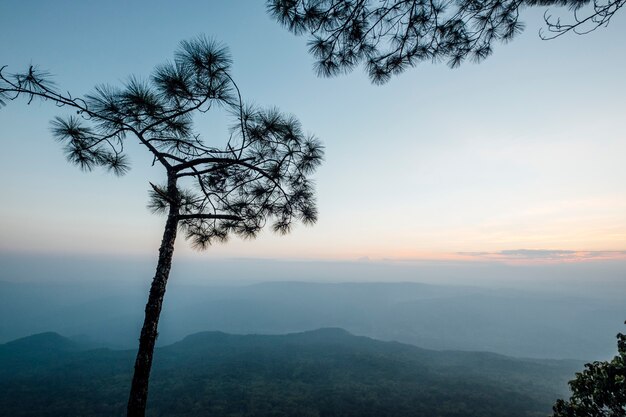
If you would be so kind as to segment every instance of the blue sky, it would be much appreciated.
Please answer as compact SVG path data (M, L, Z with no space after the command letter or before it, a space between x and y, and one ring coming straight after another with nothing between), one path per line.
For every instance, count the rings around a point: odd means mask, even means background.
M266 15L263 1L119 2L37 1L0 3L0 64L9 64L9 71L18 71L33 63L52 72L59 87L80 96L100 83L119 84L132 74L147 77L154 66L172 57L180 41L204 34L228 45L234 58L233 74L246 100L295 114L326 146L327 160L316 175L321 219L314 228L297 227L290 236L279 237L267 232L255 241L234 240L197 255L180 239L177 250L182 257L305 259L490 259L555 261L623 257L626 246L626 136L624 129L626 82L622 76L626 58L626 13L618 14L611 25L586 36L567 36L548 42L539 40L543 9L525 12L526 32L507 45L497 45L494 55L479 65L467 64L453 71L442 65L422 64L380 87L371 85L361 70L333 79L316 78L304 39L293 36ZM47 103L14 102L0 110L0 186L3 196L0 208L0 252L141 255L156 253L164 220L146 211L148 181L159 182L163 176L140 147L131 145L132 171L120 179L101 171L85 174L67 163L49 131L49 120L65 111ZM225 121L219 114L197 121L215 144L225 143ZM526 248L537 252L510 252Z

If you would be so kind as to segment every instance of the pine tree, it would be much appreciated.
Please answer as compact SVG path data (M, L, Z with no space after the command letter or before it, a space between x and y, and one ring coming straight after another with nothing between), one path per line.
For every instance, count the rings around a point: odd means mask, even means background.
M304 134L298 119L274 109L260 109L244 104L238 87L230 75L231 59L226 48L205 38L182 42L173 61L157 67L149 79L132 78L122 87L98 86L93 93L82 98L60 92L51 81L49 74L32 66L25 73L7 74L5 66L0 69L0 105L22 97L29 103L37 99L70 109L73 114L54 119L52 131L54 138L63 145L68 161L88 172L100 166L121 176L129 169L124 143L136 139L152 156L154 162L163 168L166 179L163 184L150 184L150 210L167 216L155 275L150 288L128 404L128 416L136 417L145 415L149 379L160 314L172 261L177 232L182 230L195 248L204 249L214 243L226 241L231 234L252 239L270 221L273 231L287 234L296 220L311 225L317 218L314 190L310 177L323 160L323 148L315 137ZM215 107L226 108L234 122L222 149L205 145L192 120Z

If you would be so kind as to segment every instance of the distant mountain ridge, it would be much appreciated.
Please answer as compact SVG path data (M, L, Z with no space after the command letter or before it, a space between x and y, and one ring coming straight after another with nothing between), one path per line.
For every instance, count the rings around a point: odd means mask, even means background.
M190 335L175 343L156 349L148 412L152 416L275 416L367 416L532 417L548 414L552 402L566 391L566 382L583 364L574 361L523 360L490 353L433 351L395 342L385 342L351 334L340 328L326 328L312 331L281 335L237 335L220 332L203 332ZM5 414L17 417L76 416L106 416L123 414L134 356L134 350L89 349L55 333L43 333L0 345L0 408Z
M172 281L163 311L158 342L162 345L170 344L187 335L208 329L232 333L284 334L325 327L341 327L351 332L383 340L392 340L432 349L491 351L512 356L542 358L578 358L584 360L605 359L612 356L615 336L626 316L626 304L590 298L576 298L508 290L490 290L482 288L411 283L348 283L272 282L243 286L221 287L181 286ZM69 335L84 334L99 344L118 348L133 347L140 329L146 292L144 287L103 287L95 291L91 286L0 283L0 343L25 335L50 330Z

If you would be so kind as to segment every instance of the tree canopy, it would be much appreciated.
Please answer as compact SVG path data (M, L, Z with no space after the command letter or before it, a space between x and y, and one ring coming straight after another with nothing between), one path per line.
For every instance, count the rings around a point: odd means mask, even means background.
M308 34L310 51L316 60L315 66L319 75L332 76L349 71L363 62L372 81L378 84L385 83L392 76L423 61L446 62L452 67L458 66L466 60L480 61L492 54L494 43L509 41L523 30L524 25L520 20L520 10L527 6L567 6L573 11L572 21L564 22L547 14L545 18L547 30L540 35L546 40L569 32L586 33L609 23L614 14L623 6L626 0L394 0L267 0L268 11L276 20L295 34Z
M576 378L568 383L573 394L569 400L558 400L555 405L553 417L622 417L626 415L626 334L619 333L617 337L618 353L611 361L597 361L585 365L585 371L576 374Z
M195 247L204 248L215 241L223 241L232 233L245 237L253 237L260 231L269 218L273 218L273 230L286 233L296 219L308 224L315 222L317 215L312 184L308 177L322 161L323 149L315 137L305 134L298 120L273 108L261 109L244 104L237 86L230 75L231 59L226 48L205 38L182 42L174 61L157 67L149 80L133 77L121 88L104 85L97 86L93 93L81 98L59 92L47 73L32 65L25 73L7 74L4 67L0 71L0 105L23 95L27 100L42 99L75 110L74 114L52 120L52 134L63 145L67 160L88 172L99 166L121 176L129 169L124 143L129 135L136 138L180 185L169 191L166 185L152 185L149 208L158 213L166 212L173 201L179 208L178 220ZM194 127L194 117L215 108L225 108L234 119L223 148L208 146Z

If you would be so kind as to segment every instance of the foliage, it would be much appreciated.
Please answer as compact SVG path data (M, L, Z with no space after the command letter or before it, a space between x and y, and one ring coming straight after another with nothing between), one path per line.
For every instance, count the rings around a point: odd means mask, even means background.
M392 75L397 74L422 61L444 61L454 68L467 59L479 61L491 55L495 42L507 42L523 30L523 24L519 19L521 8L530 5L548 5L567 6L575 11L573 23L564 23L546 14L548 33L544 38L553 38L568 32L584 33L609 23L615 12L623 6L626 0L593 0L593 5L589 6L590 0L390 0L268 0L268 10L275 19L295 34L307 33L311 36L309 41L310 51L316 60L316 68L319 74L329 76L348 71L363 62L372 81L379 84L388 81ZM579 9L588 12L585 17L579 17Z
M626 335L619 332L617 336L618 342L618 355L608 362L595 362L586 364L584 371L576 374L576 378L569 383L572 393L570 401L558 400L553 408L555 417L626 417Z

